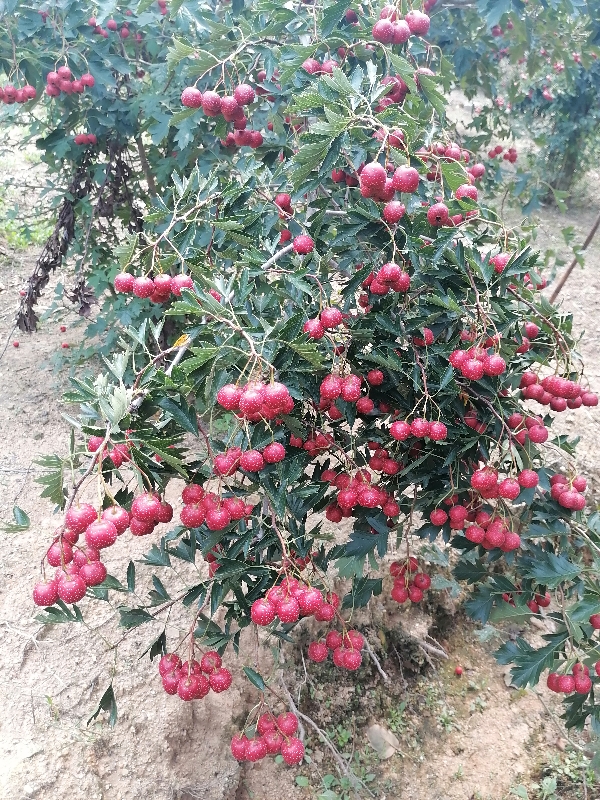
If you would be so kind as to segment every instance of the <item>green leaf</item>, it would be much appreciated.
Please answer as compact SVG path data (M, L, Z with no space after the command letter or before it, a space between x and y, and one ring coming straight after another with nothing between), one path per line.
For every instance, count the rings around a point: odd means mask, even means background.
M145 609L139 608L130 609L124 608L119 608L120 620L120 626L127 629L131 629L154 619Z
M534 648L528 642L521 638L505 643L495 654L496 659L502 664L515 664L511 671L513 683L518 688L536 684L539 680L542 671L553 666L556 655L564 649L564 644L569 634L565 632L544 637L551 640L549 644L541 648Z
M337 0L337 1L325 9L322 17L320 34L324 39L328 37L341 20L348 6L347 0Z
M524 577L551 588L555 588L561 583L575 580L581 572L581 568L574 564L564 555L558 556L550 552L539 552L534 556L522 556L518 561L518 565L522 568Z
M167 412L181 428L187 432L198 436L197 415L194 407L188 407L184 399L180 398L179 404L174 399L167 397L162 397L157 404L160 408Z
M266 685L261 675L253 669L249 667L243 667L243 670L247 677L251 682L259 691L264 692L266 689Z
M323 363L321 355L315 344L311 343L293 342L288 342L287 345L302 358L318 369L323 368Z
M169 126L175 126L179 123L190 117L199 110L196 108L186 108L182 110L173 114L169 121Z
M133 561L130 561L127 568L127 587L129 592L134 592L135 590L136 577L135 572L135 565Z
M87 721L87 725L88 725L99 716L102 711L109 712L109 725L111 728L115 726L117 721L117 706L113 688L111 683L102 696L97 707Z
M457 161L441 162L441 170L444 181L452 192L455 192L458 187L468 182L465 169Z

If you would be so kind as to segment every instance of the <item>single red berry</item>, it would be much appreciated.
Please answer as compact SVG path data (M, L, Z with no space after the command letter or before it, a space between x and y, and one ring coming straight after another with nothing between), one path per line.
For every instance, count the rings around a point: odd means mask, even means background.
M209 684L211 689L216 693L220 693L229 689L232 683L232 675L225 667L220 667L209 676Z
M117 529L113 523L104 519L92 523L88 526L85 532L85 536L87 545L97 550L108 547L115 543L118 537Z
M436 203L429 208L427 212L427 219L432 226L439 227L447 224L449 220L449 212L447 206L442 203Z
M58 586L56 580L52 580L48 581L41 581L34 586L33 593L33 599L35 604L39 606L50 606L54 604L58 598Z
M231 742L231 752L234 758L239 761L243 761L246 759L247 747L249 741L245 735L240 733L233 736Z
M413 193L417 191L420 177L418 172L414 167L402 166L397 168L392 179L394 188L403 193Z
M311 642L308 649L308 658L313 661L317 663L323 662L327 659L328 655L328 649L327 645L321 642Z
M275 618L277 613L275 606L270 603L267 599L262 598L255 601L254 602L251 607L251 617L253 622L258 625L263 626L269 625Z
M155 522L160 512L161 503L159 499L156 495L149 493L143 493L135 498L131 507L131 516L139 520L147 522Z
M85 596L87 588L85 581L78 575L66 575L58 584L57 590L58 596L63 602L69 604L78 602Z
M107 567L100 561L91 561L91 562L82 566L79 570L79 575L85 582L87 586L96 586L103 583L107 575Z
M434 441L441 441L447 439L447 428L445 424L439 421L435 421L430 424L429 437L431 439Z
M402 218L406 212L406 208L404 204L398 201L391 201L384 206L383 212L383 216L386 222L393 225L398 223Z
M288 737L293 735L298 730L298 720L295 714L291 712L287 712L280 714L277 718L277 726L281 733Z
M430 520L433 525L440 526L444 525L448 519L448 514L442 509L436 509L431 512L430 516Z
M455 668L454 673L457 677L461 677L463 674L463 670L462 666L458 665Z
M293 737L281 744L281 754L286 764L291 765L299 765L302 761L304 757L305 751L303 743L297 737Z
M518 480L510 478L507 478L499 483L498 490L500 497L511 500L515 500L520 495L521 486Z
M314 247L314 241L310 236L306 235L300 235L295 237L293 241L293 248L296 253L300 255L305 255L309 254L313 251Z
M79 505L73 505L67 512L65 516L65 524L69 529L75 533L83 533L89 525L97 519L97 511L89 504L83 503Z

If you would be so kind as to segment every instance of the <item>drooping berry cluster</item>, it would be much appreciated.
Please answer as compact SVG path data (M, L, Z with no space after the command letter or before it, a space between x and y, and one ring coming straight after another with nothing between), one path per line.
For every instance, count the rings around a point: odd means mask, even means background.
M389 5L383 8L380 13L380 20L373 26L372 35L375 41L385 44L403 44L412 36L424 36L429 31L430 19L428 15L418 10L409 11L403 19L399 19L397 7Z
M337 491L334 502L327 506L325 515L328 520L338 524L344 518L352 516L355 508L380 508L385 515L390 517L397 516L400 512L400 508L393 496L380 486L371 485L372 477L368 470L361 469L352 477L344 472L337 474L332 470L325 470L321 476L322 480L328 480ZM394 474L401 470L401 465L391 459L386 459L387 474Z
M122 464L131 460L131 455L129 446L125 443L118 443L108 447L104 453L103 451L102 458L106 453L116 468L119 468ZM97 452L101 446L104 440L102 436L90 436L87 443L87 448L88 452L93 453Z
M189 484L182 490L182 498L184 505L180 513L181 522L188 528L196 528L205 523L210 530L221 530L228 526L232 521L237 521L248 518L252 514L253 505L245 503L243 499L234 496L226 497L221 497L211 492L205 492L204 488L198 484Z
M173 510L170 504L161 500L156 494L141 494L133 501L131 514L123 507L115 505L106 508L100 515L92 505L85 503L71 506L65 516L64 525L45 555L48 565L58 568L53 578L36 584L33 591L34 602L38 605L48 606L60 599L66 603L76 603L84 597L88 586L97 586L105 580L108 571L100 559L100 551L113 545L119 536L129 528L132 534L137 536L151 533L159 522L170 522L173 516ZM81 533L85 533L86 547L76 546Z
M498 376L505 372L506 368L506 362L498 353L488 353L488 349L494 346L494 342L487 344L491 340L487 340L482 347L473 347L466 350L460 349L454 350L449 357L449 362L454 368L459 369L462 375L469 380L479 380L485 376L492 377Z
M545 377L540 381L539 376L528 370L521 376L520 387L524 399L534 400L543 405L549 406L554 411L560 412L570 409L576 409L582 406L593 407L598 406L598 397L595 393L588 391L577 382L556 375ZM530 334L529 338L534 338Z
M308 334L311 339L317 340L322 339L327 330L333 330L337 328L343 323L345 316L340 310L334 307L323 308L318 317L307 320L304 324L303 330Z
M256 726L256 736L248 739L243 730L233 737L231 743L231 752L236 760L255 762L260 760L268 755L276 755L280 753L285 763L289 765L299 765L304 757L304 746L299 738L294 735L298 729L298 719L293 713L287 712L276 717L270 713L264 713L259 716Z
M114 287L116 292L126 294L132 293L138 298L147 298L156 303L166 303L172 295L180 298L182 288L194 290L194 285L191 276L183 273L173 276L163 273L157 274L153 279L145 275L136 277L129 273L123 272L117 275L114 280ZM221 300L219 295L212 290L210 292L213 296L217 295L215 299Z
M95 134L89 134L82 133L75 135L73 140L76 145L84 146L97 144L97 138Z
M339 632L335 630L330 630L323 641L312 641L308 648L308 658L314 662L319 663L324 662L328 657L330 650L333 655L333 663L339 668L354 671L358 669L363 661L361 652L364 646L364 638L358 631L354 630Z
M207 695L211 689L214 693L220 693L229 689L232 683L232 676L229 670L223 667L221 657L217 651L207 651L202 657L200 663L194 659L183 663L176 653L171 653L163 655L159 663L159 672L165 692L170 695L178 695L182 700L187 701L201 699Z
M579 475L571 480L561 474L555 474L550 479L552 498L557 501L560 506L569 510L580 511L585 507L586 502L584 494L587 487L587 482L585 477Z
M553 672L549 673L547 680L547 687L552 691L557 693L570 694L574 692L584 695L588 695L592 687L592 680L589 674L589 668L585 665L577 662L573 667L572 672L561 674ZM600 677L600 661L597 661L594 668L596 675Z
M285 447L278 442L273 442L261 450L254 449L243 451L237 447L231 448L215 457L213 467L215 474L222 476L231 476L239 469L248 472L258 472L270 464L278 463L284 459L286 455Z
M420 439L429 439L433 441L442 441L446 439L447 435L447 426L443 423L439 421L432 421L422 418L416 418L410 423L404 420L398 420L392 423L389 429L389 432L392 438L398 441L404 441L410 437L414 437Z
M339 597L334 593L330 593L324 596L320 590L303 583L292 577L285 577L282 582L270 588L265 597L254 601L251 607L251 617L253 622L260 626L270 625L277 617L279 621L286 624L296 622L302 616L314 616L317 621L327 622L334 619L339 602Z
M418 560L415 557L411 556L402 562L396 561L390 565L390 574L394 578L394 582L391 594L392 599L401 604L408 600L414 603L422 602L425 592L431 587L431 577L426 573L420 572Z
M377 296L385 296L391 291L401 293L405 293L409 291L410 287L410 276L403 268L392 262L383 265L376 274L371 272L365 279L362 284L363 288L367 289L373 294Z
M78 79L72 79L72 74L70 68L66 66L61 66L55 71L49 72L46 77L46 84L45 93L52 97L57 97L62 93L69 95L74 94L82 94L86 88L92 88L95 84L95 78L89 73L85 73Z
M469 507L458 503L458 496L453 496L445 501L450 507L448 512L441 508L435 509L430 513L430 520L433 525L441 526L449 522L450 529L460 531L464 529L464 535L467 540L480 545L488 550L499 548L504 552L509 552L518 548L521 542L519 535L510 530L503 518L492 509L492 513L482 509L480 503L473 497ZM515 490L512 479L506 479L511 482L505 485L504 489L508 493L515 495L516 488L520 491L519 483L514 481L517 485ZM526 473L532 473L537 483L537 474L527 469ZM527 482L532 483L534 479L529 474ZM489 489L484 491L492 491L491 478L489 484ZM482 485L484 481L476 480L478 484Z
M294 407L294 402L287 387L283 383L273 382L266 384L261 381L251 381L245 385L227 384L220 389L217 394L217 401L222 408L231 411L235 411L236 415L251 422L257 422L263 420L273 420L280 414L290 414Z
M9 105L16 103L18 104L22 104L36 98L37 93L35 87L27 84L20 88L16 88L12 83L9 83L0 88L0 102Z
M247 130L248 119L244 107L253 103L256 96L255 89L249 84L240 84L235 89L232 96L221 96L214 91L208 90L203 93L194 86L184 88L181 97L181 101L184 106L195 109L201 108L205 115L212 118L222 115L226 122L233 123L234 131L228 133L221 143L224 147L247 146L258 149L263 143L263 134L257 130Z
M520 445L524 445L528 439L533 442L540 444L548 440L549 434L548 430L540 417L530 416L523 416L522 414L515 412L508 417L506 421L508 427L514 431L513 437Z
M319 409L323 411L331 410L335 405L335 401L339 398L349 403L355 403L357 411L361 414L369 414L374 410L375 404L371 398L362 394L362 380L360 376L352 374L345 377L335 374L330 374L323 379L320 386L320 398ZM334 414L333 418L342 418Z

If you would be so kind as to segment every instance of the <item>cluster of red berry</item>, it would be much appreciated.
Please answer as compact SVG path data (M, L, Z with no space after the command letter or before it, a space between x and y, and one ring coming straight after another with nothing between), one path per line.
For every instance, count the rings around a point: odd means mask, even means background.
M97 144L97 138L95 134L87 134L81 133L74 136L73 142L77 145L82 145L80 146L89 145L93 145Z
M270 713L264 713L258 717L256 728L257 737L248 738L243 731L233 737L231 743L231 752L236 760L255 762L260 760L268 755L276 755L280 753L285 763L289 765L299 765L304 757L304 746L299 738L294 735L298 729L298 719L293 713L287 712L276 717Z
M234 384L226 384L217 392L217 401L221 407L229 411L234 411L239 418L254 422L258 422L262 420L273 420L280 414L290 414L294 407L294 402L287 387L283 383L273 382L266 384L261 381L251 381L242 387Z
M255 89L250 84L240 84L235 89L232 96L220 96L212 90L208 90L203 93L194 86L184 88L181 97L181 101L184 106L195 109L201 108L208 117L217 117L222 114L226 122L233 123L234 131L227 134L226 138L220 141L224 147L247 146L254 148L260 147L263 143L263 137L259 130L247 130L248 121L244 108L254 102L256 95Z
M429 575L423 572L419 572L419 564L415 557L411 556L404 562L393 562L390 566L390 574L394 578L394 582L391 594L392 599L401 604L408 600L414 603L422 602L425 592L431 587L431 579Z
M558 693L570 694L574 692L585 695L589 693L592 687L592 681L589 675L589 667L580 663L576 663L573 667L571 674L561 674L553 672L549 673L547 680L547 687L552 691ZM600 677L600 660L594 666L596 675Z
M447 426L443 423L439 421L430 421L423 418L416 418L410 423L402 420L398 420L392 423L389 429L390 434L392 438L398 441L404 441L410 437L421 438L428 438L434 441L441 441L446 439L447 435Z
M375 405L372 399L367 396L362 396L362 380L360 376L353 374L346 376L345 378L335 374L330 374L323 379L320 386L320 397L319 410L330 410L330 415L336 399L340 398L349 403L355 403L357 411L361 414L368 414L374 410Z
M505 372L506 368L506 362L499 354L495 353L488 354L486 347L474 347L467 349L458 349L453 351L449 358L449 362L455 369L459 369L462 375L469 380L479 380L485 376L492 377L498 376ZM487 340L484 344L488 344Z
M21 104L36 98L37 93L35 87L27 84L20 88L16 88L13 84L9 83L0 88L0 102L10 105L16 103Z
M552 498L558 502L560 506L569 510L580 511L585 507L585 500L584 493L587 487L587 482L584 476L577 476L569 481L563 474L555 474L550 479Z
M318 340L322 339L327 330L332 330L338 327L343 323L345 316L339 309L331 307L323 309L320 313L319 317L309 319L305 323L303 329L311 339Z
M549 405L552 410L560 412L570 409L576 409L582 406L593 407L598 405L598 395L585 389L577 382L555 375L545 377L540 381L539 376L532 372L528 371L521 376L520 385L524 399L536 401L543 405Z
M518 157L517 151L514 147L510 147L503 155L503 159L511 163L515 163ZM494 159L498 156L503 153L504 149L501 145L497 145L488 152L488 156L490 159Z
M324 641L312 641L308 648L308 658L314 662L319 663L324 662L328 657L330 650L333 654L333 664L339 668L354 671L358 669L363 661L361 652L364 646L364 638L358 631L350 630L342 633L334 630L328 632Z
M182 288L194 290L194 285L191 276L183 273L173 276L163 273L158 274L152 279L147 276L134 277L131 273L123 272L117 275L114 280L114 288L116 292L127 294L131 293L140 298L149 298L152 302L159 303L167 302L170 298L171 294L180 297ZM211 290L214 297L217 293ZM219 301L220 295L217 295Z
M410 288L410 276L403 268L392 262L388 262L381 267L377 273L371 273L366 277L362 283L363 288L367 289L373 294L379 296L384 296L391 291L402 293L408 292ZM359 299L359 304L363 307L369 306L369 298L365 294L365 300Z
M375 472L380 472L386 475L397 475L405 466L400 462L390 457L389 452L376 442L369 442L368 447L371 452L368 462L369 467Z
M131 460L130 447L124 443L118 443L113 445L109 450L107 447L107 454L110 459L116 468L119 468L122 464ZM93 453L97 452L104 440L102 436L90 436L87 443L87 448L88 452ZM102 458L104 458L105 454L103 451Z
M433 525L441 526L448 522L452 530L465 530L465 538L474 543L480 544L486 549L501 548L505 553L517 549L520 545L520 539L519 535L511 531L501 517L482 510L476 498L472 497L468 507L458 503L458 496L454 496L443 501L450 506L448 513L440 508L433 510L430 514L430 520ZM529 469L523 473L532 473L537 484L538 475ZM519 489L519 484L511 479L507 479L510 484L515 483ZM533 478L529 476L528 485L533 484Z
M330 483L338 491L335 500L326 509L326 517L330 522L339 523L343 519L353 515L353 509L359 506L363 508L373 508L380 507L385 515L389 517L397 516L401 511L393 496L380 486L375 486L371 484L372 477L368 470L361 469L353 477L343 472L338 474L331 470L325 470L322 474L321 479ZM395 474L400 471L402 465L391 459L382 459L388 475Z
M45 90L46 94L52 97L58 97L62 92L69 95L74 93L79 94L83 93L87 87L90 88L95 85L95 78L89 73L85 73L78 79L72 80L72 74L70 68L66 66L60 66L58 70L49 72L46 78L46 86Z
M100 550L112 546L120 535L129 528L132 534L137 536L151 533L159 522L170 522L173 516L173 508L156 495L147 493L138 496L133 502L131 512L118 505L109 506L100 515L92 505L85 503L71 506L65 516L64 526L46 553L48 565L59 568L53 578L36 584L33 591L34 603L44 606L52 605L59 598L66 603L76 603L84 597L87 587L101 584L107 576L106 568L100 560ZM85 533L86 548L75 547L81 533Z
M540 444L548 440L549 433L540 417L531 416L525 417L519 413L515 412L507 418L506 422L509 428L516 431L513 437L522 447L528 439L535 443Z
M327 74L333 74L333 69L339 66L338 62L332 59L325 59L321 62L312 57L307 59L303 62L302 67L306 72L312 75Z
M243 451L239 447L230 448L223 453L215 456L213 467L215 474L227 477L232 475L239 469L249 472L257 472L263 469L266 465L280 462L285 458L286 454L285 446L277 442L273 442L261 450L254 449Z
M549 606L551 602L551 597L548 591L543 594L536 593L531 601L530 599L526 604L533 614L540 614L540 608L545 608ZM514 597L512 592L502 594L502 599L514 607L515 603ZM518 584L518 590L515 595L521 595L522 592Z
M539 478L536 472L532 470L523 470L517 478L508 477L500 480L496 469L488 465L475 471L472 475L470 481L472 488L476 491L485 499L495 499L499 497L514 502L518 497L522 488L533 488L538 485Z
M249 517L253 510L253 505L244 503L243 499L236 497L221 497L211 492L206 493L203 487L198 484L189 484L182 490L182 498L184 505L180 513L181 522L188 528L196 528L205 523L210 530L222 530L233 521L238 521Z
M402 44L408 41L411 35L424 36L429 31L430 19L428 15L418 10L413 10L407 13L403 20L398 18L398 9L394 6L385 6L380 13L380 19L372 28L373 39L383 44Z
M93 32L95 35L99 35L105 38L109 38L109 32L115 32L119 30L120 39L124 40L128 39L130 35L129 24L127 21L122 21L120 31L119 28L119 24L112 18L107 21L106 25L106 29L99 25L95 17L91 17L88 21L88 25L93 28ZM136 32L134 36L134 40L139 43L143 38L141 32ZM165 0L159 0L159 6L163 3L165 3ZM163 12L161 7L161 13L166 13L166 7ZM131 15L131 11L127 11L127 15Z
M251 610L252 621L259 626L266 626L272 623L276 617L283 623L294 623L302 616L314 616L317 621L328 622L333 620L340 602L339 597L334 593L328 593L325 597L320 590L303 583L292 577L285 577L282 582L271 587L264 598L260 598L252 603Z
M207 651L202 657L200 662L192 659L183 663L176 653L164 654L159 663L159 672L165 692L170 695L178 695L184 702L204 698L211 690L216 693L220 693L229 689L232 683L232 675L222 664L221 656L215 651Z

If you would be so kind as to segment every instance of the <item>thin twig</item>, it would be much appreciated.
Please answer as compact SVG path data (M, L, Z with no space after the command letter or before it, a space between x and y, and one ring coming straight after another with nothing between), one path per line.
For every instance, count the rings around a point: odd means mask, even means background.
M282 677L280 677L281 684L290 704L292 710L299 720L303 720L309 724L317 733L320 739L328 748L341 771L355 786L359 785L363 787L371 797L375 796L365 785L352 771L328 738L327 734L321 729L313 719L299 711Z
M104 449L110 437L111 423L109 422L106 427L106 432L103 441L95 452L85 473L74 485L65 508L66 513L71 507L81 486L93 471L99 458L103 456Z
M267 269L285 255L293 250L293 243L280 250L276 253L261 266L261 269L265 270Z
M576 255L561 277L550 298L551 303L555 302L561 290L579 261ZM598 215L588 235L581 248L581 251L585 251L591 242L600 226L600 215Z
M375 665L377 670L383 679L386 683L390 682L390 678L381 666L381 664L377 656L373 650L369 642L366 638L364 640L365 644L365 648L369 654L371 659Z
M535 694L554 723L560 734L570 745L581 752L585 752L585 748L572 741L561 725L556 716L548 706L539 692L532 690L533 694Z
M422 640L417 640L420 647L432 654L436 655L441 658L449 659L449 656L442 648L436 647Z

